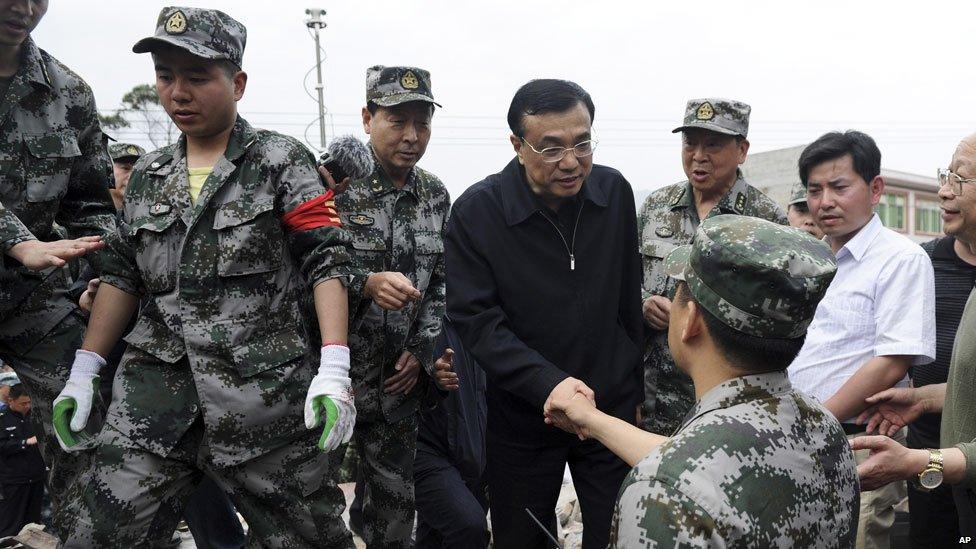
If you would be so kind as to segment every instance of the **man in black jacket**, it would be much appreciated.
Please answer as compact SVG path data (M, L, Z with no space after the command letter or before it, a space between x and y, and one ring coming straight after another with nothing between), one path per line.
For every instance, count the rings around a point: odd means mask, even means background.
M8 398L8 407L0 412L0 491L0 537L16 535L25 524L40 522L46 469L37 444L37 440L29 416L31 405L31 399L22 383L11 386Z
M485 429L486 425L485 374L465 350L450 320L448 316L443 319L441 334L434 349L434 356L441 355L435 362L434 380L442 398L434 407L423 410L420 415L414 471L417 517L415 549L484 549L489 541L486 513L488 506L485 490Z
M641 267L638 254L635 204L631 187L618 171L592 163L594 102L580 86L563 80L533 80L518 90L507 115L516 157L504 169L469 188L455 203L448 226L445 247L448 292L447 309L466 349L488 374L487 471L495 545L501 547L543 547L549 543L528 512L538 518L552 534L556 531L554 510L566 464L570 467L583 513L584 547L606 546L614 499L628 467L604 447L555 428L574 429L566 417L549 409L552 399L582 393L606 413L633 423L642 394L640 355L643 334L640 306Z

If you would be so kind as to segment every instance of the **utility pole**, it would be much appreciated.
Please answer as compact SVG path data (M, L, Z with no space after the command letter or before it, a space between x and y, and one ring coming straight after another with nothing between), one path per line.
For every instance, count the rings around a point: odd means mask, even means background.
M319 123L321 146L322 151L326 148L325 112L324 99L324 88L322 78L322 63L319 31L327 26L323 19L326 14L326 10L322 9L311 8L304 11L308 17L305 22L307 27L313 30L314 34L316 61L317 83L316 88L317 92L319 116Z

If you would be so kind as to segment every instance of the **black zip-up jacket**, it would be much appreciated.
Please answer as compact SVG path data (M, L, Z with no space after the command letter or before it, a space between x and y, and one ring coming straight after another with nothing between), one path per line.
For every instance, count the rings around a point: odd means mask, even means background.
M525 440L569 441L576 438L544 423L542 407L554 387L569 376L582 380L595 392L598 408L633 424L637 405L643 398L640 351L643 339L643 324L640 307L641 267L638 250L635 203L631 186L616 169L595 165L575 201L576 221L559 231L557 216L547 215L524 179L524 170L514 158L502 171L470 187L454 204L446 232L447 310L467 350L488 374L488 431Z
M434 348L434 357L440 357L447 347L454 351L452 370L458 375L459 387L456 391L440 392L444 397L436 406L422 411L419 420L417 441L418 451L428 451L444 458L453 464L465 482L474 482L481 478L486 465L485 431L486 427L485 373L467 353L449 317L445 316L442 323L442 330Z
M26 484L34 482L43 481L46 470L39 449L38 445L29 445L25 442L34 435L29 415L25 416L6 408L0 411L0 485Z

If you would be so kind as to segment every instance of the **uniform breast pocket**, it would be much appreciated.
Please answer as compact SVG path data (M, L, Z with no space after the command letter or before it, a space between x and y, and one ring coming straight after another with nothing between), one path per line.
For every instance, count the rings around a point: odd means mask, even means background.
M664 270L664 260L677 245L669 241L650 239L645 239L641 244L640 251L641 251L644 276L643 285L645 290L660 295L666 295L669 286L673 286Z
M222 206L216 211L213 226L218 235L217 273L222 276L237 276L269 272L281 268L283 257L284 234L278 219L275 215L273 197L260 200L254 200L242 198Z
M387 247L384 235L380 229L362 228L352 228L352 246L355 252L356 267L372 272L379 272L388 270L386 264Z
M418 231L415 235L415 241L417 284L419 290L424 291L429 283L431 277L437 268L439 260L444 251L444 245L440 234L437 232Z
M66 193L72 165L81 152L75 134L68 132L58 132L47 134L33 134L25 137L25 147L27 151L26 165L24 167L24 176L26 181L27 197L28 202L45 202L60 199Z
M130 225L130 229L135 239L135 257L146 289L152 293L168 292L174 288L177 276L177 266L179 258L179 244L181 237L175 226L179 216L174 212L164 216L148 216L135 219Z
M266 371L286 365L303 356L308 349L306 344L296 328L292 326L272 334L264 336L255 336L240 346L235 347L232 351L235 367L242 378L249 378Z

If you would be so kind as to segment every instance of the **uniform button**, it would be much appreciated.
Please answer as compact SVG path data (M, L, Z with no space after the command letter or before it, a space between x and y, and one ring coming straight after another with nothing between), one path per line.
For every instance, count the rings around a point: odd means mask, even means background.
M191 405L190 409L191 413L195 414L198 412L199 408L197 405Z

